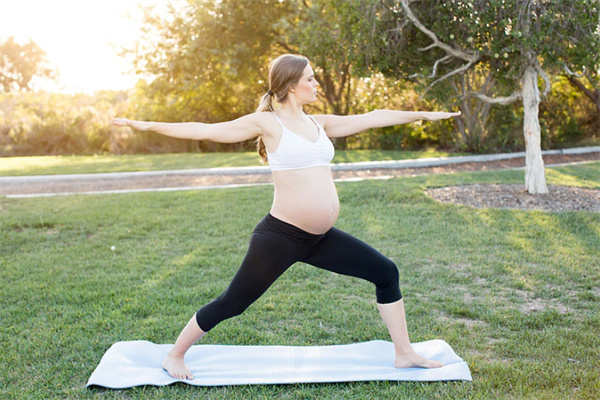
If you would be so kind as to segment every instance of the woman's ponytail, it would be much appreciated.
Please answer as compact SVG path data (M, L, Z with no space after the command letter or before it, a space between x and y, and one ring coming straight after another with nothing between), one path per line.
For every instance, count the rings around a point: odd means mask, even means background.
M262 96L260 103L255 112L273 112L274 110L272 100L273 95L269 89L269 92ZM268 162L268 158L265 146L261 138L257 138L257 147L258 153L261 158L264 162Z

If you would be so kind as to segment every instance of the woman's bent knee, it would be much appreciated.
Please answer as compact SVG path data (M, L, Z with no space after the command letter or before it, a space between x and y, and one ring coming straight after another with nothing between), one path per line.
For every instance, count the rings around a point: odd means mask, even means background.
M395 263L391 259L386 259L386 261L382 261L380 268L380 274L376 283L376 292L377 302L381 304L385 304L394 302L400 300L402 297L399 285L399 272Z
M242 314L247 309L250 304L242 303L228 304L223 301L220 296L218 298L207 304L196 313L196 320L199 326L203 331L207 332L216 326L216 325L225 320Z

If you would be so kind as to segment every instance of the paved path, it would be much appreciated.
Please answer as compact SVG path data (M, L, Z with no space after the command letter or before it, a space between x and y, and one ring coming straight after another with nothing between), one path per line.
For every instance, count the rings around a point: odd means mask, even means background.
M260 167L221 168L157 171L62 175L27 176L21 177L0 177L0 195L14 198L82 194L125 193L147 191L165 191L209 189L271 184L272 180L268 166ZM397 176L405 176L436 173L446 173L514 168L523 168L525 152L500 154L391 161L347 163L333 164L332 168L335 181L351 181L369 179L387 179ZM571 149L547 151L543 152L546 166L595 161L600 161L600 146Z

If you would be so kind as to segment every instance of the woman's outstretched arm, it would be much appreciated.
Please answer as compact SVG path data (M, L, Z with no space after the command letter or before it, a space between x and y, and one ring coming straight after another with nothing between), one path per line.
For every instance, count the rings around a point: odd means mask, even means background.
M325 115L315 115L315 119L322 125L329 137L341 137L353 135L369 129L405 124L420 120L435 121L459 116L461 112L422 112L406 111L384 110L377 110L364 114L347 116Z
M201 140L207 140L222 143L235 143L240 142L254 138L263 134L263 123L265 117L258 113L244 116L232 121L210 124L195 122L175 123L153 122L139 121L120 118L112 120L113 124L121 126L129 126L135 129L143 131L152 131L167 136L184 139Z

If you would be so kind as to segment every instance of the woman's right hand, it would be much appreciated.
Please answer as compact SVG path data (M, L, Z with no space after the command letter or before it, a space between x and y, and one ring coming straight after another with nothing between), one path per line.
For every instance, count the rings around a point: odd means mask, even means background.
M139 121L126 119L124 118L116 118L112 120L112 124L114 125L123 126L128 126L133 128L137 130L144 131L150 130L152 126L152 123L150 122Z

